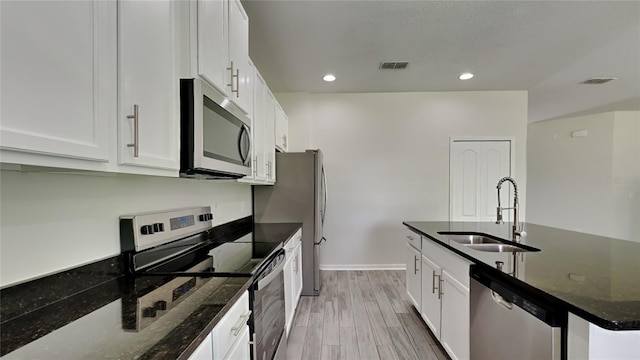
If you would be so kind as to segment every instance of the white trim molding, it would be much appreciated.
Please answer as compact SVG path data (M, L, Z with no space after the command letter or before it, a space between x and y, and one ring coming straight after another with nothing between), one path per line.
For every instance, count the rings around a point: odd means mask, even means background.
M320 270L327 270L334 271L339 270L341 271L350 270L406 270L406 264L320 264Z

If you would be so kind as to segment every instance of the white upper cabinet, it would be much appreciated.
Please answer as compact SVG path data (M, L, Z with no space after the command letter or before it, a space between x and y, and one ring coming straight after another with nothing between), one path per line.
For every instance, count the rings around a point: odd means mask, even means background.
M235 86L232 85L233 90L231 96L232 101L247 113L252 103L252 85L250 81L252 73L249 63L249 19L239 0L229 0L229 61L233 66L233 72L229 72L231 78L230 85L235 81Z
M119 37L118 54L119 70L118 74L119 96L118 106L119 162L123 164L174 170L179 170L179 146L178 141L180 108L179 110L180 15L184 13L179 7L185 6L183 2L160 0L158 1L119 1L118 6L118 33Z
M203 79L212 85L223 94L227 95L228 73L230 72L226 69L229 65L228 60L228 32L227 17L224 15L228 13L228 1L216 0L198 0L197 3L197 57L196 55L197 63L198 75Z
M255 71L254 86L254 126L252 130L253 138L253 153L254 179L260 181L267 181L267 173L266 140L265 136L266 130L266 92L267 87L265 82L256 69Z
M284 152L288 151L288 117L279 104L277 104L276 109L276 128L275 145L279 150Z
M275 148L275 116L276 102L275 98L269 89L267 87L266 92L265 121L265 146L264 144L265 151L267 170L267 181L276 182L276 171Z
M197 55L193 57L197 60L197 74L226 96L251 117L253 102L253 72L249 57L249 19L239 0L198 0L195 21L197 23L194 43L197 43Z
M115 116L116 82L116 32L116 3L111 1L1 1L0 5L1 21L1 88L0 145L3 150L11 150L2 153L2 162L13 162L12 157L25 153L41 154L106 163L109 159L110 134L109 123ZM35 161L29 165L41 165Z

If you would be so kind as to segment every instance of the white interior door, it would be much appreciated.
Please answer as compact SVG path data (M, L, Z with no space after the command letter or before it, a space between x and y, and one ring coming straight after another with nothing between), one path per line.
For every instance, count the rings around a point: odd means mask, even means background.
M497 193L496 184L502 177L511 175L511 140L494 141L454 140L451 144L450 163L450 221L496 221ZM509 186L503 186L501 191L502 207L511 206L510 198L511 190ZM512 215L510 211L504 211L504 221L510 221Z

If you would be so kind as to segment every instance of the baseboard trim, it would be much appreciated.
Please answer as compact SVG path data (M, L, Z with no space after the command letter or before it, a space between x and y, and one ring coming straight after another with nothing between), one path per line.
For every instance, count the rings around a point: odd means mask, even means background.
M406 264L320 264L320 270L328 270L332 271L339 270L406 270Z

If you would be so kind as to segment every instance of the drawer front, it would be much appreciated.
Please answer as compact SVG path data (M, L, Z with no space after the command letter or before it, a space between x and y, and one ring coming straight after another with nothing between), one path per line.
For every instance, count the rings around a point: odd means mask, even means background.
M469 265L472 263L466 259L455 254L449 250L437 244L433 241L426 237L423 237L422 242L422 254L428 257L434 261L450 274L467 287L469 287Z
M405 238L409 244L418 250L421 250L421 236L414 232L408 229L405 229L404 234Z
M284 248L288 257L290 253L291 254L296 247L301 241L302 237L302 230L300 227L297 232L286 241L284 245Z
M223 359L238 339L243 335L243 331L247 325L250 313L249 308L249 297L247 291L243 296L237 300L226 315L221 320L212 331L213 347L214 359Z

